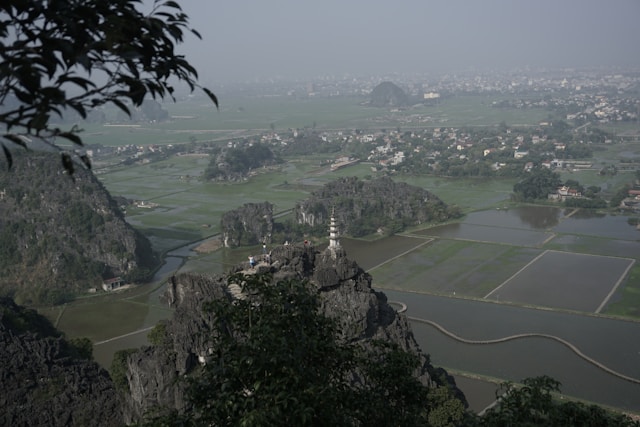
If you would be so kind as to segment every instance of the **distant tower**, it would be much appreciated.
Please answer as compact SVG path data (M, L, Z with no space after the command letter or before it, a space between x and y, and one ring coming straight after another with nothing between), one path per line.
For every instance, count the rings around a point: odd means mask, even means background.
M335 249L341 246L338 239L339 237L337 226L335 218L335 206L332 210L330 219L329 236L329 248Z

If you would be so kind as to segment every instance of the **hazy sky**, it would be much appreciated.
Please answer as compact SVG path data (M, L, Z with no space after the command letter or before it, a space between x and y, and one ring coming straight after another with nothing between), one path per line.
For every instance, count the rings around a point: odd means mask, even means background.
M568 67L611 65L624 66L640 66L640 0L293 0L178 0L204 40L190 38L182 50L198 69L204 83L212 83L281 76L304 78L335 74L431 73L479 69L510 69L523 66Z

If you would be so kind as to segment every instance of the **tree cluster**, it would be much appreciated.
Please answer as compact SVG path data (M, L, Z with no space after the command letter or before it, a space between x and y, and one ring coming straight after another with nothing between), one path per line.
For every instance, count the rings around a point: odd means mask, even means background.
M559 401L556 394L560 392L560 383L552 378L544 376L522 380L524 384L520 387L512 383L504 383L496 393L499 405L489 410L483 416L477 418L477 426L536 426L559 427L573 426L580 427L603 427L607 426L626 427L638 427L640 423L623 414L610 412L599 406L572 401Z
M267 145L258 143L247 146L235 147L215 150L211 155L211 159L209 164L204 173L204 179L209 180L239 180L247 177L251 171L265 166L269 166L282 163L282 159L271 150Z
M322 425L341 426L388 425L437 426L458 425L467 416L464 405L446 385L430 386L423 384L413 375L420 363L417 356L385 342L377 342L368 350L358 344L342 341L336 321L320 313L321 297L313 285L297 280L277 281L266 275L229 277L230 282L241 283L245 299L230 300L222 299L208 302L207 306L215 319L213 330L206 338L212 350L206 364L188 379L188 395L191 408L181 413L173 412L148 420L149 425L226 425L263 426Z
M431 222L440 222L461 216L457 206L449 206L432 193L424 189L404 183L397 183L387 177L369 180L361 180L355 177L337 179L327 184L321 189L313 192L310 197L296 206L295 211L296 222L313 226L322 225L325 234L331 212L334 210L343 233L356 237L377 233L382 230L386 234L392 234L403 230L407 227ZM313 222L303 220L303 218L313 218Z
M531 201L543 199L547 199L548 195L556 192L557 188L562 185L562 183L559 174L553 172L547 168L536 168L522 180L514 185L513 189L516 200L527 201Z
M522 180L514 185L513 190L513 199L517 201L523 201L530 202L538 200L546 200L550 194L555 194L560 186L564 186L576 191L581 194L576 197L569 197L562 203L567 207L577 208L598 209L606 208L610 205L600 195L600 187L592 186L586 188L577 181L572 179L568 179L563 183L560 178L560 175L546 168L535 168ZM618 197L626 197L626 192L622 191L611 200L615 203ZM616 203L619 204L622 199Z

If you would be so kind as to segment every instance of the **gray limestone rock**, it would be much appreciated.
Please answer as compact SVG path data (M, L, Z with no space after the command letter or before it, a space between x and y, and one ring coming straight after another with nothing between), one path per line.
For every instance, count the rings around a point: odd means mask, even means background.
M67 342L48 322L34 311L15 305L9 298L0 298L0 386L0 426L117 426L123 423L120 400L108 373L95 362L77 357Z
M382 339L397 343L402 349L416 353L422 362L421 370L416 373L424 384L432 385L432 379L429 373L434 369L417 345L405 316L396 312L388 303L385 295L372 289L370 275L365 272L354 262L349 260L341 247L329 248L321 252L308 245L285 245L272 248L271 263L261 262L251 271L247 265L238 265L230 273L243 273L270 272L275 280L296 279L307 280L316 286L322 298L322 309L325 314L338 320L343 340L350 342L357 342L366 347L374 339ZM189 274L172 277L164 298L175 310L174 318L166 323L166 341L164 347L146 347L128 358L128 374L130 395L126 403L125 418L127 422L136 421L147 411L155 407L183 410L188 410L183 387L178 379L197 368L198 364L205 361L209 352L213 351L206 341L204 331L210 330L212 319L202 307L203 302L218 298L233 298L232 292L227 285L226 277L220 276L211 277Z

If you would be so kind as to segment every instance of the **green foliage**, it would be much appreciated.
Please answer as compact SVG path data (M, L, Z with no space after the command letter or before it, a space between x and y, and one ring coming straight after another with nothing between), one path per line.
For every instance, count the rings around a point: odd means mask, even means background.
M579 181L573 179L569 179L565 181L563 185L576 190L581 193L584 193L584 188L579 182Z
M75 1L67 0L47 2L8 0L0 3L0 63L0 104L4 107L0 113L0 124L5 125L8 133L2 135L4 154L11 165L11 154L4 143L26 147L28 139L22 136L37 136L54 147L58 147L54 141L58 136L76 145L82 145L77 126L65 131L50 125L51 121L61 117L67 109L86 119L92 108L111 103L129 115L131 106L141 106L147 95L153 98L173 97L175 81L185 82L192 91L197 87L197 71L174 48L183 41L185 31L200 35L188 27L188 18L174 1L156 1L150 14L146 15L137 10L138 0L117 0L105 2L100 0ZM63 164L70 173L74 172L70 154L63 153ZM202 89L217 106L217 99L208 89ZM80 159L89 167L89 158L81 154ZM99 83L91 77L97 72L101 76Z
M538 168L532 170L530 174L522 180L514 185L513 189L516 199L526 201L530 201L547 198L548 194L555 192L557 188L561 185L561 181L559 175L546 168Z
M616 192L611 198L609 204L610 207L615 208L619 207L624 199L628 197L629 190L631 189L630 185L626 184L616 191Z
M161 321L151 330L147 336L149 342L153 345L160 346L165 344L168 340L168 336L165 323Z
M431 388L425 387L413 374L420 365L418 357L414 354L403 351L396 345L381 341L375 341L371 350L361 354L360 365L367 382L365 387L359 390L361 399L367 402L359 419L363 425L374 425L387 426L391 425L414 426L424 425L433 426L458 426L467 415L464 403L445 385L438 385Z
M38 288L36 295L36 298L31 302L50 306L61 305L70 301L73 300L73 293L68 290L64 289L60 289L43 286Z
M87 204L78 202L71 202L62 216L63 221L77 233L82 238L88 239L93 234L96 229L104 224L104 219Z
M587 145L574 143L567 146L565 150L565 154L570 158L575 159L582 159L589 158L593 157L593 150Z
M324 153L336 153L340 151L342 147L341 142L336 142L324 141L319 135L312 131L305 130L300 132L291 142L284 146L280 147L279 152L285 156L296 156L317 154ZM358 148L362 148L364 144L355 144L354 146ZM362 154L366 155L366 149Z
M15 223L4 225L0 231L0 269L4 270L4 269L20 262L22 257L18 249L18 243L16 237L16 233L20 232L19 229L20 228L19 224Z
M552 378L544 376L534 378L524 379L522 388L510 383L503 384L502 390L497 391L499 405L487 411L485 415L477 420L477 426L534 426L557 427L577 426L584 427L623 427L640 426L639 422L635 422L625 415L608 412L602 408L595 405L588 405L577 402L559 402L554 399L554 393L560 392L560 383Z
M153 275L153 272L147 268L138 267L133 269L122 277L126 282L131 283L143 283L151 279Z
M282 162L282 159L275 155L267 145L263 144L252 144L245 147L231 148L222 151L217 155L213 155L209 164L204 173L204 178L209 180L214 179L235 177L247 175L251 170L265 166Z
M36 334L41 337L60 336L60 332L55 329L55 328L47 318L41 315L35 310L18 306L9 298L0 298L0 322L17 334L28 332Z
M217 330L212 347L216 350L200 378L193 379L190 390L191 400L200 412L200 422L223 423L227 425L306 425L315 420L327 425L342 425L346 421L340 409L350 398L345 378L353 362L353 348L338 346L335 340L336 327L334 322L317 314L318 296L308 291L303 283L285 282L270 286L265 276L245 283L244 291L260 297L260 304L251 299L238 301L234 304L219 300L207 304L217 319Z
M60 175L61 169L56 155L43 152L26 153L19 151L12 154L14 162L11 171L0 167L0 188L7 188L2 204L5 208L4 215L0 222L0 265L4 274L0 277L0 295L10 295L22 304L49 305L61 304L92 287L99 287L103 279L130 274L135 281L146 278L157 263L148 240L126 223L113 199L90 171L78 170L72 179ZM139 271L129 270L135 264Z
M79 338L74 338L67 340L70 347L72 353L75 357L89 360L93 360L93 344L90 339L85 337Z
M126 390L128 386L127 373L128 368L127 363L128 356L138 351L138 349L126 349L117 351L114 355L109 371L111 377L117 390L122 392Z
M566 207L586 208L591 209L598 209L607 208L608 206L607 202L603 199L599 197L593 198L571 198L567 199L564 203Z
M302 202L296 210L312 215L318 219L321 235L326 235L330 213L334 208L339 223L345 228L340 232L355 237L360 237L376 233L380 230L388 235L414 225L440 222L460 216L461 212L457 207L449 207L436 196L425 189L400 182L396 183L388 176L367 181L352 177L338 179L328 183L320 189L313 192L309 198Z
M213 331L206 337L212 350L206 365L189 379L188 394L193 409L181 415L176 413L147 420L151 425L169 425L174 422L189 425L234 425L253 426L276 425L329 425L333 426L370 425L428 425L430 390L412 375L421 367L417 356L403 351L394 345L378 342L368 349L356 344L340 341L337 322L320 314L321 297L312 285L298 281L274 281L269 275L237 276L228 279L233 283L241 283L246 299L212 301L205 305L215 318ZM449 413L449 419L457 420L461 413ZM449 398L433 401L449 403Z

